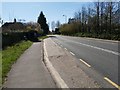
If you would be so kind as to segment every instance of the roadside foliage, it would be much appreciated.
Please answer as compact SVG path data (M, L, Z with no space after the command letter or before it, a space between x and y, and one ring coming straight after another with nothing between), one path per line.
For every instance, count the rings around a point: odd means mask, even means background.
M88 6L87 8L83 6L82 6L81 10L80 10L76 12L75 13L74 18L69 18L68 23L66 23L62 25L61 24L60 30L61 34L66 35L80 36L85 37L90 37L106 39L120 40L120 19L119 21L120 17L120 2L97 2L93 3L95 5L93 6Z

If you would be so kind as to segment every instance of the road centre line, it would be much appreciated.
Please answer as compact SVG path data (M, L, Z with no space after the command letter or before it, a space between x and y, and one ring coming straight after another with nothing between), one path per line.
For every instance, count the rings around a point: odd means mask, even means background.
M111 53L116 55L120 55L118 52L116 52L109 50L98 47L89 45L87 44L79 43L79 44L93 48L97 49Z
M72 55L76 55L74 53L70 52Z
M120 53L115 51L110 50L98 47L87 44L82 43L74 41L69 40L70 42L71 42L85 46L89 47L100 50L110 53L114 54L115 55L119 55L120 57ZM63 39L65 40L69 41L68 40L69 39Z
M119 89L120 90L120 86L115 83L108 78L106 77L104 77L104 79L115 87Z
M92 66L90 65L86 62L84 60L80 59L80 61L90 68Z
M114 43L118 43L120 41L109 40L103 39L91 38L85 38L87 39L99 41L107 41L109 43L113 42Z
M79 44L93 48L104 51L117 55L120 55L120 53L113 51L105 49L99 47L93 46L87 44L79 43Z

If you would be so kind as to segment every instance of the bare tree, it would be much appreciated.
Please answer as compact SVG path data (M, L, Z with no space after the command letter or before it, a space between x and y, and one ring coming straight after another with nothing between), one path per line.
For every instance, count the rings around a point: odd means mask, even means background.
M82 7L81 15L82 19L81 17L82 27L82 31L85 32L86 32L86 28L87 18L88 20L87 15L87 11L85 7Z
M51 25L52 30L56 29L55 28L55 22L53 21L52 20Z
M57 21L56 23L56 27L59 28L60 26L60 21Z
M88 24L87 22L88 26L88 31L90 34L91 30L90 32L91 28L91 13L92 11L89 5L88 10L88 16L87 14L88 18Z
M95 2L96 12L96 30L95 30L98 35L99 33L99 29L100 31L99 24L99 9L100 5L99 0L97 1L99 2Z
M76 22L80 22L81 20L81 11L79 9L79 11L74 13L74 17L76 21Z
M104 9L104 5L105 3L104 2L100 2L100 33L103 33L103 19Z

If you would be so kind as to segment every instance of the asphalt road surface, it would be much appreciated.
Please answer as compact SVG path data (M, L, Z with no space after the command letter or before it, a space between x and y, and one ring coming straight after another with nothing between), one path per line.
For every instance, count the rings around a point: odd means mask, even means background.
M94 70L102 75L105 80L105 76L106 77L110 80L118 85L120 85L118 78L119 76L120 78L120 74L118 74L118 58L120 55L118 48L118 42L117 42L106 40L93 39L87 38L76 37L64 36L54 35L56 36L51 37L53 41L54 41L59 45L69 51L77 58L79 59L77 60L81 60L81 59L89 65L90 65L90 68L94 69ZM89 72L88 70L87 72Z

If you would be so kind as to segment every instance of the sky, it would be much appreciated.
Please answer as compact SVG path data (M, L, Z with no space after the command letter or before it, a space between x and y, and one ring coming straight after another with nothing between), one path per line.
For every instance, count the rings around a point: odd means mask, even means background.
M51 27L51 22L53 21L57 22L59 19L60 23L65 23L65 17L62 15L66 15L68 20L68 18L70 18L74 17L74 13L79 10L81 10L82 5L83 6L88 7L88 6L92 6L94 4L91 2L8 2L6 1L2 2L2 7L0 2L0 8L2 8L1 12L0 13L0 17L2 17L3 21L6 22L13 21L15 17L18 21L18 19L25 19L27 23L28 22L33 21L33 22L37 22L38 17L41 11L43 11L44 14L47 20L47 24L48 22ZM33 1L35 0L31 0Z
M18 21L18 19L25 19L27 23L28 22L33 21L33 22L37 22L38 17L41 11L43 11L44 14L47 20L47 23L51 24L52 21L56 21L55 22L59 20L61 24L62 23L65 23L65 17L62 15L66 15L68 20L68 18L70 18L74 17L74 12L80 10L82 6L86 6L90 4L91 3L81 2L3 2L2 5L2 14L0 14L2 17L2 18L4 21L5 22L13 21L15 17Z
M78 2L80 3L74 2L75 3L67 2L62 2L64 3L60 2L5 2L3 3L2 4L2 16L4 20L4 21L8 21L14 18L14 17L18 19L25 19L27 21L36 21L38 16L39 16L39 15L42 10L48 20L48 22L52 21L61 20L62 23L64 19L65 20L63 16L64 13L67 17L73 17L75 11L77 11L82 8L80 7L87 4L88 3L84 3Z

